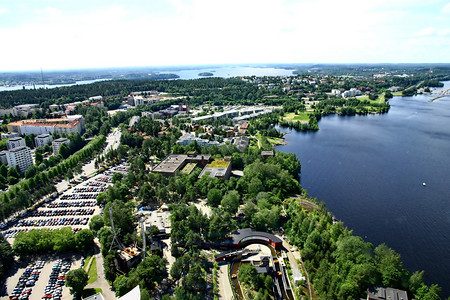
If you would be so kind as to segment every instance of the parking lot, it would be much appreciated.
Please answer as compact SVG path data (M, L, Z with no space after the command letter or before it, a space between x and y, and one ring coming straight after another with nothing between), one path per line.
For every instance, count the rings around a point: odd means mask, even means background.
M66 188L48 198L40 207L23 213L7 223L1 224L2 233L9 243L13 244L15 238L19 232L45 228L56 229L69 226L75 232L87 228L91 217L99 214L101 209L96 202L96 198L100 192L105 191L111 183L113 174L117 172L124 174L128 173L129 165L124 162L100 174L96 174L71 187L63 181L57 184ZM8 299L13 294L14 299L73 299L65 286L65 275L69 270L80 267L81 256L73 254L62 256L51 256L47 255L28 261L28 265L23 265L8 278L6 284L6 289L9 296L0 299Z
M23 264L7 279L6 284L7 291L9 296L0 298L3 299L23 299L35 300L40 299L46 299L59 300L72 299L69 290L65 285L65 276L69 270L75 269L80 267L81 256L77 254L55 255L45 255L37 259L29 261L27 265Z
M79 183L49 197L38 209L30 210L6 224L2 224L2 233L12 245L14 238L19 232L45 228L54 229L70 226L74 232L87 228L90 220L94 215L98 215L101 209L97 206L96 199L99 193L106 191L111 184L114 173L118 172L126 175L130 166L124 162L107 170L102 173L83 180Z

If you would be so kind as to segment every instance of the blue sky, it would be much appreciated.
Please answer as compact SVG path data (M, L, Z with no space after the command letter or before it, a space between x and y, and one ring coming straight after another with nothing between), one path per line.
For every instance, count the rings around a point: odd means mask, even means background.
M450 63L450 1L432 0L310 0L306 1L260 0L148 0L144 1L96 0L0 0L0 35L2 42L0 49L0 71L79 68L210 64L247 63L402 63L438 62Z

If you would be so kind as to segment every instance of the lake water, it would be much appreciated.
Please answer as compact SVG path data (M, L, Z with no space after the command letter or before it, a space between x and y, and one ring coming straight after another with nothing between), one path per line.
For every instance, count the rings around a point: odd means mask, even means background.
M232 66L223 66L216 67L212 66L207 68L187 69L174 69L172 70L168 69L159 73L163 74L169 73L176 74L181 77L178 79L191 79L206 78L202 76L197 75L203 72L210 72L215 75L210 77L221 77L226 78L240 76L292 76L294 70L288 70L279 68L265 67L254 67ZM45 85L45 88L52 88L77 85L94 83L100 81L109 80L111 79L98 79L92 80L78 81L72 84ZM3 91L19 90L23 88L22 84L17 86L0 86L0 92ZM33 89L34 85L26 85L25 89ZM42 84L35 84L36 89L44 87Z
M202 76L198 76L199 73L206 72L210 72L215 75L210 77L222 77L226 78L240 76L292 76L294 70L289 70L277 68L253 67L231 66L227 66L225 67L214 67L194 69L189 70L171 71L163 72L166 73L173 73L178 75L181 77L178 79L195 79L202 78Z
M46 88L52 88L70 86L76 85L89 84L94 83L100 81L111 80L109 79L96 79L94 80L75 81L77 82L70 84L68 84L44 85L40 84L32 85L25 85L25 89L32 89L37 88L35 89ZM0 86L0 91L10 91L23 89L24 85L19 85L15 86Z
M311 196L325 202L328 209L347 226L366 240L376 245L384 242L401 254L405 267L410 271L425 270L425 282L430 283L438 283L443 289L443 296L450 297L450 96L429 103L431 96L422 95L411 97L396 97L390 100L391 108L388 114L350 117L328 116L319 121L320 131L313 133L303 133L293 131L285 136L289 145L276 147L279 151L295 153L302 163L301 183ZM450 88L450 82L445 82L445 88Z

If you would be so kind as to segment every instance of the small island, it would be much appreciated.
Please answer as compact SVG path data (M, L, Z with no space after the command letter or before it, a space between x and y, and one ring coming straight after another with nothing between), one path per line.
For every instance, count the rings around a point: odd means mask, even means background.
M197 75L199 76L207 77L214 76L214 74L210 72L202 72Z

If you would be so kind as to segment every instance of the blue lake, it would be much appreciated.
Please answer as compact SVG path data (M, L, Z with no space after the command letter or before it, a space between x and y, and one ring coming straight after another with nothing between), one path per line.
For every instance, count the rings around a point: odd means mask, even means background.
M381 115L342 117L335 115L322 118L319 122L320 131L312 133L292 132L285 136L288 145L276 147L279 151L295 153L302 163L301 183L311 196L325 202L328 209L347 226L366 240L376 245L384 242L401 254L406 268L411 271L418 270L425 270L425 282L430 283L438 283L443 289L442 295L446 297L450 296L450 105L450 97L446 97L430 103L431 96L421 95L412 97L394 97L390 102L391 108L388 113ZM450 87L450 82L446 82L446 88Z

